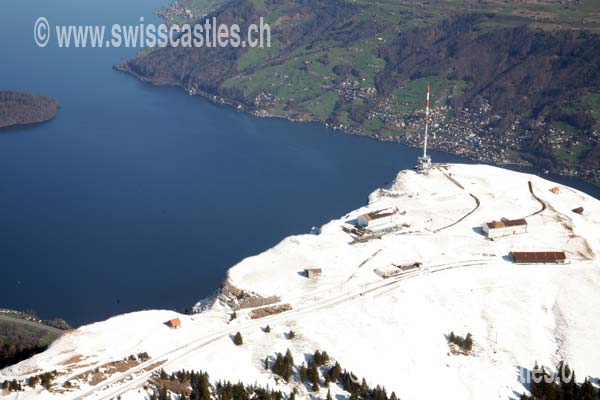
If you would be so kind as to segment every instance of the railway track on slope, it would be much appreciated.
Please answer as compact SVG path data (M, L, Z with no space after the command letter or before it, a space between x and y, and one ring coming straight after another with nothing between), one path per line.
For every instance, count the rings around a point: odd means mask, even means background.
M438 265L418 270L412 270L393 278L367 283L364 288L341 295L319 301L309 305L304 308L299 308L269 317L242 323L222 331L211 334L197 339L184 345L153 358L124 373L114 377L91 389L70 399L81 400L87 399L106 400L114 398L141 385L153 376L155 372L172 364L184 357L217 341L228 337L238 331L260 327L266 324L304 316L320 311L363 299L368 295L381 296L391 292L404 281L411 278L429 273L437 273L453 269L486 265L489 261L481 259L476 259ZM161 364L153 368L157 363Z

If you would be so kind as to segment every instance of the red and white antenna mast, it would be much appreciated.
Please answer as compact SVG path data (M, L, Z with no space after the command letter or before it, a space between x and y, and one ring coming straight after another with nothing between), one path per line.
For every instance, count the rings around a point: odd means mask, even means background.
M418 158L418 162L417 169L422 173L427 174L432 167L431 158L427 155L428 133L428 128L430 109L430 86L428 82L427 89L427 94L425 106L425 130L423 150L423 156Z

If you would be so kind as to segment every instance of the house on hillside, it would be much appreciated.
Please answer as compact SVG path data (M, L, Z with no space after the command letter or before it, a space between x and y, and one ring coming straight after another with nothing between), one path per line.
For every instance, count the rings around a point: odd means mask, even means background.
M304 275L308 278L310 279L318 277L322 274L322 269L320 268L312 268L308 269L305 269L304 271Z
M560 188L557 186L552 188L551 187L550 191L555 194L559 194L560 192Z
M527 232L527 223L525 219L510 220L504 219L501 221L494 221L486 223L482 226L484 232L487 237L491 238L495 238Z
M172 329L176 329L181 327L181 321L179 318L175 318L170 320L165 323L168 327Z
M359 227L367 229L375 229L387 226L392 226L397 223L397 219L399 214L397 209L393 208L389 208L387 209L380 210L360 215L357 220L357 223Z

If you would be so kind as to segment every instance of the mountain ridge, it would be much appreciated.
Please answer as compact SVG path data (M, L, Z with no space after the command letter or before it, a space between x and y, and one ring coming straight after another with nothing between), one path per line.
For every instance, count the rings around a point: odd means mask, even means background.
M255 383L289 393L295 386L300 398L327 395L324 387L317 393L283 382L264 369L264 357L275 352L285 353L288 347L297 361L318 350L324 350L346 367L406 399L422 399L424 384L434 378L438 384L428 388L428 395L461 399L498 397L507 399L528 391L518 372L535 362L553 366L566 359L580 379L597 376L600 370L595 312L600 304L596 292L600 285L599 252L600 201L575 190L535 176L482 165L437 165L428 177L404 170L390 186L372 192L367 205L323 226L319 235L299 235L286 238L277 245L230 268L226 280L239 291L263 297L277 295L276 304L289 304L291 309L256 319L251 316L256 307L232 309L223 297L213 297L200 314L183 315L170 311L146 311L123 315L82 327L61 337L48 351L0 372L0 380L22 379L42 371L58 371L50 393L39 386L17 394L21 400L43 395L50 399L108 398L141 399L149 393L141 388L159 371L200 370L208 372L213 379ZM402 228L366 241L356 242L343 228L362 214L391 207L406 211L400 215ZM478 229L483 223L502 218L527 218L528 233L489 241ZM509 256L511 251L542 251L566 251L567 265L514 266ZM451 331L458 335L473 334L473 352L467 355L454 355L445 338ZM411 261L419 261L423 266L386 279L376 272ZM322 268L321 276L309 280L301 274L305 268ZM181 320L181 329L170 329L163 323L176 317ZM142 353L148 353L146 361L121 361ZM244 342L237 347L231 339L240 331ZM348 393L332 385L332 394L347 397ZM582 215L571 211L575 205L583 207ZM15 398L17 393L6 393L7 398ZM94 381L94 370L101 372ZM549 190L559 186L558 194ZM539 200L547 206L541 211Z

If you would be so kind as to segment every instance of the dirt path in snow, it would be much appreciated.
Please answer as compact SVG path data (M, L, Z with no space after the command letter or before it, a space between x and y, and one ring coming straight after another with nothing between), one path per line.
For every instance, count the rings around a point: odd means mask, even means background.
M478 210L481 204L480 200L473 194L469 192L468 194L474 199L476 204L474 208L458 220L446 226L437 229L432 232L437 233L441 231L452 227L458 224L467 218L471 215ZM466 191L463 185L461 185L458 181L447 174L443 171L441 169L437 168L445 177L462 190Z
M526 218L539 214L546 210L547 206L545 202L535 194L533 190L533 186L531 181L528 182L529 190L533 198L540 203L541 207L541 209L527 216Z

